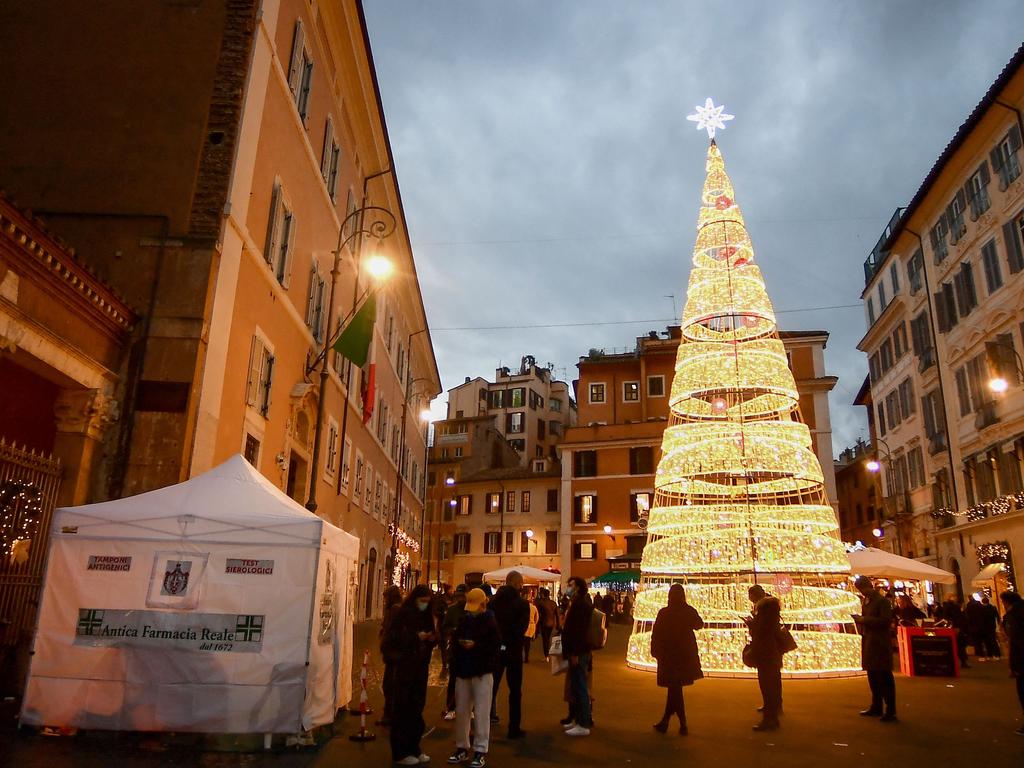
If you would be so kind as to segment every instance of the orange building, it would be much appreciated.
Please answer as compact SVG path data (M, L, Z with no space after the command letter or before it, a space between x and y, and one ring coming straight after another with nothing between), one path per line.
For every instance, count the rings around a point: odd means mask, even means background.
M579 425L568 430L559 450L562 462L561 505L561 568L563 579L575 574L590 580L610 570L638 570L645 541L646 513L653 499L654 479L669 411L668 400L680 336L679 326L671 326L664 332L638 337L634 351L608 354L596 349L578 362L579 378L575 383ZM829 334L822 331L790 332L780 332L799 391L802 416L810 429L813 447L822 465L826 489L834 506L836 500L828 396L837 379L824 374L824 348Z
M11 57L0 107L0 175L7 189L91 255L95 269L141 313L132 335L118 422L103 443L109 468L90 500L132 494L184 480L240 452L285 493L361 539L358 617L379 616L382 581L390 571L393 540L403 570L415 570L424 490L425 432L417 417L424 404L441 389L415 267L361 4L356 0L327 3L281 0L157 4L143 13L129 0L106 3L101 22L90 5L41 0L5 10L0 49L49 51L46 57ZM359 373L332 355L323 387L318 362L339 326L371 286L365 257L378 245L397 270L379 297L375 335L376 383L372 419L364 427ZM382 240L353 235L379 221L389 236ZM366 216L348 220L350 213L369 206Z

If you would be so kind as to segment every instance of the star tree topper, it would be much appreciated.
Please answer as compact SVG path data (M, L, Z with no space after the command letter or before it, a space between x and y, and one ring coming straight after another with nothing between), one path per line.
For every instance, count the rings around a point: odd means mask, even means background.
M697 105L695 114L688 115L686 119L697 123L696 130L707 129L709 138L714 139L716 128L725 129L725 121L733 120L735 115L723 114L724 105L715 106L712 99L708 97L703 106Z

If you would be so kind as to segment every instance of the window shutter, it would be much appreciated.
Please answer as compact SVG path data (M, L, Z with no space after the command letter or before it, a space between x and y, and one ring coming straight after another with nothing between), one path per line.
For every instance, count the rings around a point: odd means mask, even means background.
M964 297L966 301L967 311L961 314L967 315L973 308L978 306L976 286L973 275L973 266L971 262L963 262L961 265L961 273L963 276L963 283Z
M328 115L325 125L321 162L321 174L325 182L327 183L331 164L333 140L333 124L332 117Z
M263 391L263 401L260 408L261 412L264 416L268 415L271 402L272 380L275 359L273 355L265 355L265 363Z
M1004 160L1002 149L1002 140L990 151L990 159L992 166L994 172L999 173L1002 167Z
M987 187L990 182L990 175L987 162L982 161L978 169L978 174L979 172L982 188Z
M1022 256L1022 246L1016 226L1016 222L1012 220L1003 225L1004 240L1006 245L1007 257L1008 262L1011 273L1019 272L1024 266L1024 256Z
M591 519L589 522L593 523L597 523L599 519L598 514L598 498L596 494L591 497Z
M302 89L299 99L299 104L301 105L300 116L304 121L308 114L310 99L310 93L313 81L312 73L313 71L313 63L311 59L310 61L304 63L301 81Z
M246 403L253 406L257 404L258 395L261 379L262 345L258 337L254 337L251 345L248 376L246 391Z
M314 314L317 286L317 272L315 264L311 268L309 281L306 317L305 321L307 326L312 330L314 321Z
M269 214L267 235L264 253L265 261L269 264L273 264L276 247L279 234L281 199L282 192L280 184L275 184L273 189Z
M946 310L946 306L944 292L941 290L932 295L935 303L938 325L940 332L945 333L950 329L948 316Z
M284 263L281 267L283 277L281 281L282 286L286 288L289 287L293 261L293 253L296 225L295 212L291 212L290 219L290 223L287 234L287 242L285 246L283 257Z
M296 23L288 73L288 84L293 95L297 95L301 76L302 56L304 41L304 31L301 18Z
M1009 145L1010 152L1015 152L1020 149L1022 144L1021 137L1021 133L1019 125L1013 125L1008 133Z

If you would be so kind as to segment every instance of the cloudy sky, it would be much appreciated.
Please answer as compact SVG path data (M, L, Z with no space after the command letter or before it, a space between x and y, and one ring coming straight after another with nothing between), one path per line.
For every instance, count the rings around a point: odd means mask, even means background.
M783 330L824 329L832 333L826 352L826 370L840 379L831 397L835 453L867 431L863 409L850 405L868 367L855 346L865 331L862 264L896 207L907 203L946 144L1020 44L1024 8L1018 0L975 2L874 0L718 3L635 1L364 0L379 81L439 367L446 388L531 354L567 381L576 377L576 362L592 348L633 348L636 336L676 321L685 299L708 138L684 118L709 95L737 117L718 138Z

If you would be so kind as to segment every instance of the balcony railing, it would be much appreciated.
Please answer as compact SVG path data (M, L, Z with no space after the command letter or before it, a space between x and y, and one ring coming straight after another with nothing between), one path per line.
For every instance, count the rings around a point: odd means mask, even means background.
M875 275L887 259L890 253L883 248L900 222L904 208L897 208L882 233L879 239L864 263L865 284L869 284Z

